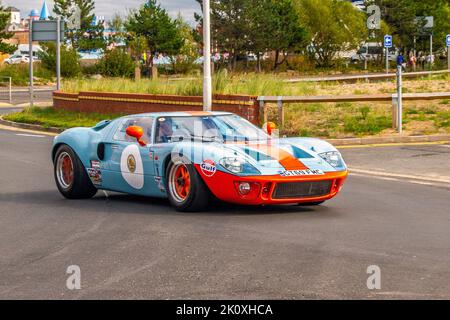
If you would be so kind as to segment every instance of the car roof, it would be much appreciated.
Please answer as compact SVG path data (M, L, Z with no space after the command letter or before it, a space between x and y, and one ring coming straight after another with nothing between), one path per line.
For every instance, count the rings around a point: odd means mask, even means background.
M232 115L234 114L229 112L215 111L210 112L204 111L180 111L176 112L161 112L145 113L128 115L121 118L125 118L135 116L146 117L144 116L155 117L182 117L180 116L186 117L190 116L194 117L203 116L217 116L228 115Z

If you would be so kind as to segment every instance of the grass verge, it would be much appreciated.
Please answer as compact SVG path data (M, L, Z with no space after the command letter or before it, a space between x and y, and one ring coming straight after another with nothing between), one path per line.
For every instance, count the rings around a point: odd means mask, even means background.
M35 124L39 124L46 128L53 127L64 129L75 127L91 127L102 120L115 118L121 116L120 114L106 114L86 113L69 111L56 109L52 107L45 108L34 107L28 108L20 112L9 114L3 117L6 120L22 123Z

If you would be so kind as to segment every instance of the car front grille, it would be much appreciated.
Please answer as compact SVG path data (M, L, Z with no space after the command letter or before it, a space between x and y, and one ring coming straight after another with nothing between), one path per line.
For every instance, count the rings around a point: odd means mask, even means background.
M296 198L317 197L326 195L330 192L332 184L332 180L326 180L322 181L314 181L294 182L278 183L276 186L272 196L273 199L283 199Z

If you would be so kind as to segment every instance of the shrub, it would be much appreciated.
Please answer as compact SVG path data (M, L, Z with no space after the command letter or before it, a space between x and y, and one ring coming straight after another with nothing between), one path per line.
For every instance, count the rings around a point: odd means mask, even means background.
M0 77L12 77L12 85L23 86L28 85L29 81L29 64L15 64L11 65L3 65L0 69ZM38 78L42 81L35 81L36 85L40 82L46 83L52 80L53 74L48 70L42 67L41 63L35 62L34 65L34 78ZM4 78L3 81L7 81Z
M81 70L78 53L74 50L68 48L62 44L61 49L61 75L64 77L76 77L80 75ZM43 67L55 74L56 72L56 46L54 42L50 42L43 45L44 50L38 54L40 59L41 59Z
M133 77L135 69L135 64L131 57L125 52L121 49L114 49L107 52L98 63L97 68L98 72L105 76L116 77Z

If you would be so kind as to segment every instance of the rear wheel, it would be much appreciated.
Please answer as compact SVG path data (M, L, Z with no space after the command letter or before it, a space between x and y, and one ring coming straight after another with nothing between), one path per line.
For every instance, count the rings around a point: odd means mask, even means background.
M193 165L187 161L183 161L183 159L176 160L171 160L166 172L166 188L169 200L174 207L179 211L202 211L207 208L210 198L210 192L204 183Z
M86 170L78 157L68 145L62 145L56 152L54 160L54 176L58 189L63 196L69 199L84 199L93 197L96 194L97 190L93 185L87 174Z

